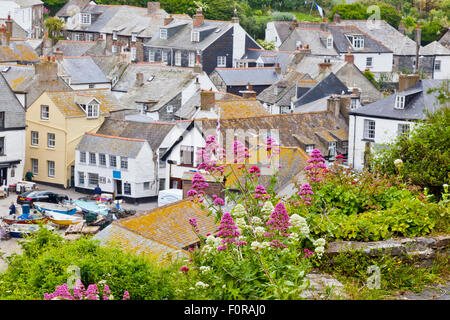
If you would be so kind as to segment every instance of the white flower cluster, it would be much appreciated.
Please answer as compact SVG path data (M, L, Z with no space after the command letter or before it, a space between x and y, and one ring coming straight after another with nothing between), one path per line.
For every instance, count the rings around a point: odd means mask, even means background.
M243 205L241 204L237 204L231 211L231 215L234 217L239 218L243 217L247 215L247 213Z
M200 288L207 288L209 285L200 281L196 283L195 286L195 287Z
M247 229L249 227L246 222L245 219L246 218L241 217L243 218L236 218L235 223L238 228L242 230Z
M266 201L263 206L261 210L262 213L267 217L269 217L272 213L274 209L274 208L273 204L269 201Z
M251 219L252 224L258 226L263 224L263 220L260 218L256 216L252 216Z
M324 248L326 243L325 239L321 238L318 239L313 242L313 243L315 247L315 250L314 250L317 254L320 259L321 257L324 252Z
M207 266L200 266L199 268L202 273L206 273L210 271L211 269L211 267Z
M289 238L294 242L298 242L299 240L299 235L297 233L293 232L291 232Z
M262 237L266 231L264 227L258 226L259 227L255 227L254 232L257 235L255 236Z
M212 235L208 235L205 242L205 246L201 249L206 253L216 253L218 252L217 248L222 245L221 239Z
M293 214L290 218L290 221L292 224L291 228L297 228L298 230L301 235L306 235L310 233L309 227L305 219L297 214Z
M251 244L251 249L254 250L265 249L270 247L270 243L265 241L263 242L253 241Z

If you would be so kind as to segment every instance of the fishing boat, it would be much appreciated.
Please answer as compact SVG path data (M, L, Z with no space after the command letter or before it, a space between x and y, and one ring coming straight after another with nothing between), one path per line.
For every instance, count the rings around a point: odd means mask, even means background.
M23 238L37 232L40 228L40 226L36 224L12 224L8 226L8 227L11 237L19 238ZM54 229L51 227L47 227L50 231Z
M41 215L37 215L39 216L29 216L26 218L21 219L20 216L16 218L17 217L11 218L2 218L2 221L9 225L12 224L33 224L46 223L48 219L48 217Z
M34 205L34 206L39 212L44 213L56 213L68 215L72 215L76 213L78 208L74 205L67 203L57 203L59 204L52 203L40 202L36 202L32 204Z
M99 215L107 215L109 211L109 206L105 203L94 201L74 200L73 201L73 202L76 206L78 210L84 213L89 213Z
M81 217L73 215L62 214L53 212L48 212L50 213L46 213L46 215L50 220L53 223L60 226L68 226L74 224L81 223L79 222L84 222L84 219Z

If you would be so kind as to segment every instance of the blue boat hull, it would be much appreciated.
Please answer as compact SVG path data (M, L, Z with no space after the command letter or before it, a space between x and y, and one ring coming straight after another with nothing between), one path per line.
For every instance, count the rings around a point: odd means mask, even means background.
M36 205L34 205L37 210L42 213L44 212L48 213L53 212L62 214L73 215L77 212L76 208L75 208L68 210L60 210L49 208L42 207L35 204Z

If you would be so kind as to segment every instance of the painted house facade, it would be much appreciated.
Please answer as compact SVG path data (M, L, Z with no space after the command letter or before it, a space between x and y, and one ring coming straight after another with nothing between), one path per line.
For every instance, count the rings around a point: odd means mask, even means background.
M155 176L154 162L148 160L153 158L153 152L147 140L111 136L93 133L86 133L82 138L76 148L75 175L75 190L81 192L88 193L92 193L93 189L98 185L104 192L113 194L115 198L123 199L132 202L140 202L152 199L157 196L158 192L157 180Z
M42 38L43 34L43 15L44 3L39 0L2 0L0 3L0 18L8 18L8 15L27 32L27 37L30 38L36 38L34 39Z

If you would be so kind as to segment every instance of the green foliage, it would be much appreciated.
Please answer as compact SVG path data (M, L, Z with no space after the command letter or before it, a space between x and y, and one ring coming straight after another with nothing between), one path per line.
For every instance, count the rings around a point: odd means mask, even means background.
M48 17L44 22L44 27L48 32L49 39L50 38L55 39L60 36L61 32L63 31L64 25L64 21L58 18L54 17Z
M272 15L272 21L292 21L294 17L295 16L291 13L287 12L273 12Z
M425 23L421 25L422 32L421 39L421 43L422 45L426 45L434 41L436 41L440 39L445 32L447 30L440 24L442 23L438 20L433 20Z
M256 40L258 44L262 46L265 50L274 50L275 48L275 43L273 42L267 42L263 40L259 39L257 40Z

